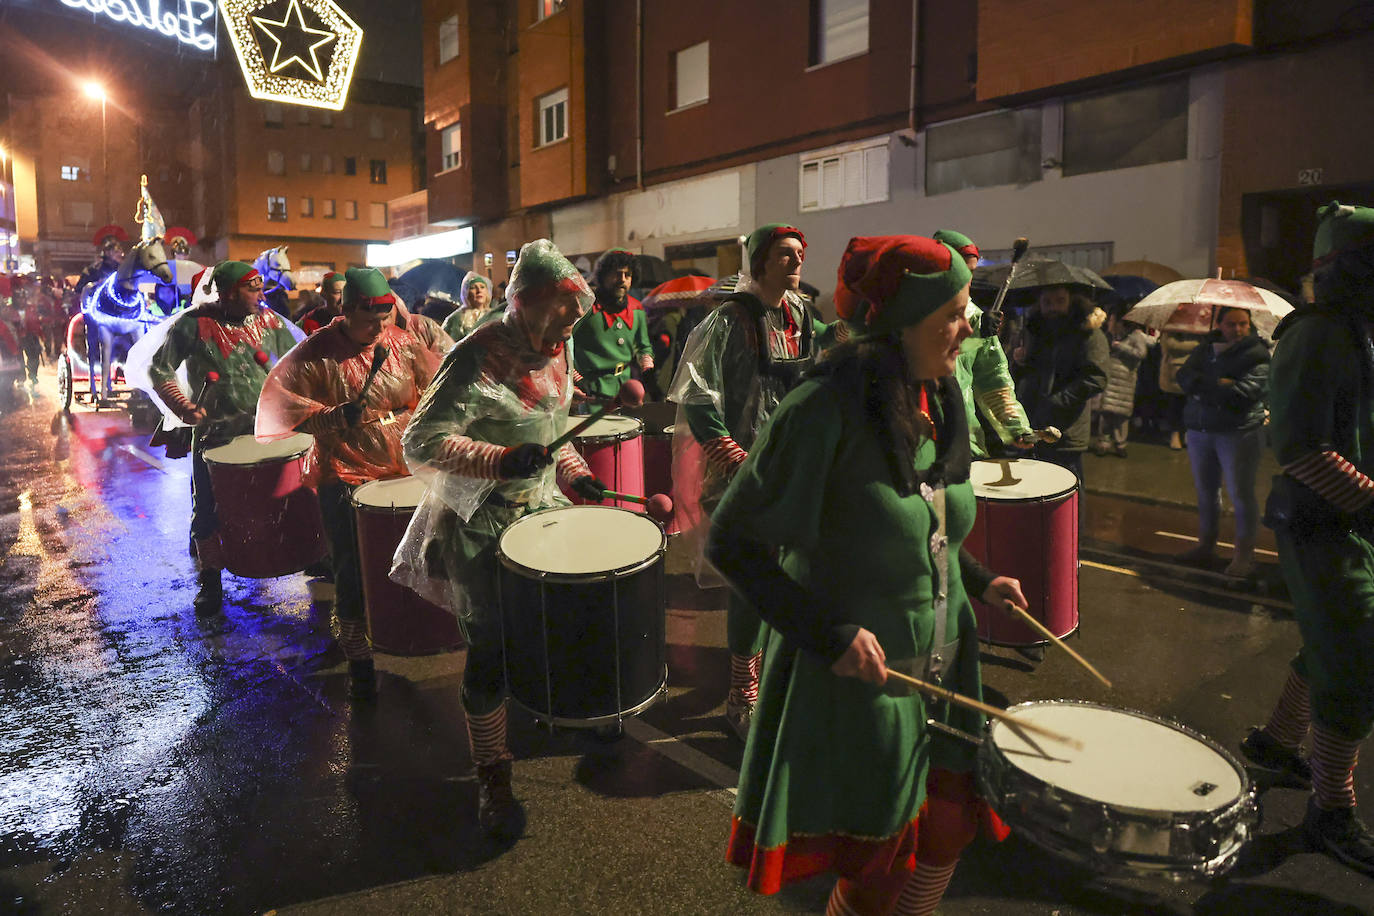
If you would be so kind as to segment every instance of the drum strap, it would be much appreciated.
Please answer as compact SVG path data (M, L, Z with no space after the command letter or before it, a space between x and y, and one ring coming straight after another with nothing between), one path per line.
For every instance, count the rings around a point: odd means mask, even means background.
M944 485L931 488L930 496L923 492L934 511L936 527L930 538L931 555L935 589L933 606L935 618L932 645L933 649L927 665L927 675L938 681L946 664L949 641L947 635L949 572L948 553L946 491Z

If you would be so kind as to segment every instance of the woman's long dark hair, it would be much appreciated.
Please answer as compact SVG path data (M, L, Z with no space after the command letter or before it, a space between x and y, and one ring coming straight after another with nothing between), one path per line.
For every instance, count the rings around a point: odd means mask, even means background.
M835 347L825 353L810 375L833 377L842 394L849 397L871 426L889 459L898 491L905 496L915 492L919 482L915 468L917 450L934 432L919 408L920 384L909 379L900 338L894 333L879 337L863 338Z

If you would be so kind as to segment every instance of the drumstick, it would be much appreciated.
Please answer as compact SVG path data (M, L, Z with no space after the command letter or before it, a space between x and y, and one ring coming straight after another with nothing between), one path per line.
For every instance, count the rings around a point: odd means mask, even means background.
M375 378L389 354L389 348L384 345L378 344L375 348L369 372L358 395L353 402L360 405L364 402L367 393Z
M1037 619L1025 610L1015 605L1009 600L1003 600L1003 606L1015 612L1025 622L1042 635L1046 637L1057 646L1065 651L1106 687L1111 688L1113 684L1104 676L1089 662L1046 627Z
M886 674L923 692L958 705L981 712L990 717L1007 723L1010 727L1023 729L1028 732L1059 742L1081 751L1084 745L1077 740L1016 717L998 708L912 676L887 668Z
M603 404L584 420L558 437L547 446L551 455L569 441L579 435L613 409L617 409L623 403L633 407L643 403L644 391L642 383L632 379L624 383L614 399Z

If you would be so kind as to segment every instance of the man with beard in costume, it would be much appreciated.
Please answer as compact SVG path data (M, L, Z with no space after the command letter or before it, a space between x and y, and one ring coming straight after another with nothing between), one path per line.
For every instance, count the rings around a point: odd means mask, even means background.
M628 294L634 283L634 253L614 247L599 256L593 270L596 299L589 315L578 324L573 337L577 388L591 397L606 399L614 397L636 366L643 373L651 370L654 364L648 329L648 320L640 302Z

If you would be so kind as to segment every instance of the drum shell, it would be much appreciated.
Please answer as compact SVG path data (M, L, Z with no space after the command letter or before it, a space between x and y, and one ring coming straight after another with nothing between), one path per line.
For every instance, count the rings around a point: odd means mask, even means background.
M205 456L215 500L224 568L234 575L250 578L270 578L296 573L325 557L328 552L317 495L303 480L304 451L282 458L268 458L255 463L224 463Z
M456 617L450 612L433 604L390 578L389 574L396 548L402 539L416 507L412 505L383 506L360 503L355 490L353 503L358 549L358 561L371 639L375 649L388 654L412 656L438 653L462 648L463 641Z
M643 438L643 474L645 495L664 494L673 496L672 455L673 427L669 426L667 430L653 434L646 434ZM675 517L664 525L669 534L676 534L678 529Z
M499 552L498 576L508 688L512 697L538 717L558 725L595 726L644 709L658 697L666 681L664 545L651 556L627 569L580 575L547 573L525 567Z
M1181 812L1125 808L1078 795L1064 787L1047 784L1012 764L989 735L978 748L975 773L980 793L1013 832L1047 852L1101 874L1162 876L1178 880L1222 874L1234 864L1258 821L1256 799L1246 776L1240 796L1213 810ZM1209 747L1243 775L1245 769L1218 744L1186 727L1170 722L1166 723ZM1012 707L1008 712L1045 702L1089 706L1099 705L1077 701L1036 701ZM1116 710L1125 715L1135 715L1158 722L1164 721L1132 710Z
M1060 639L1074 632L1079 624L1078 571L1079 515L1078 508L1079 492L1077 488L1039 498L999 499L977 494L974 526L963 543L972 555L996 574L1019 579L1031 613ZM971 595L981 639L992 644L1008 646L1042 645L1048 641L1027 625Z
M638 496L645 496L642 424L621 434L596 436L578 436L573 441L573 445L583 457L593 475L613 491ZM646 510L642 504L619 500L609 500L598 503L642 513ZM574 504L589 504L587 500L568 489L564 492Z

